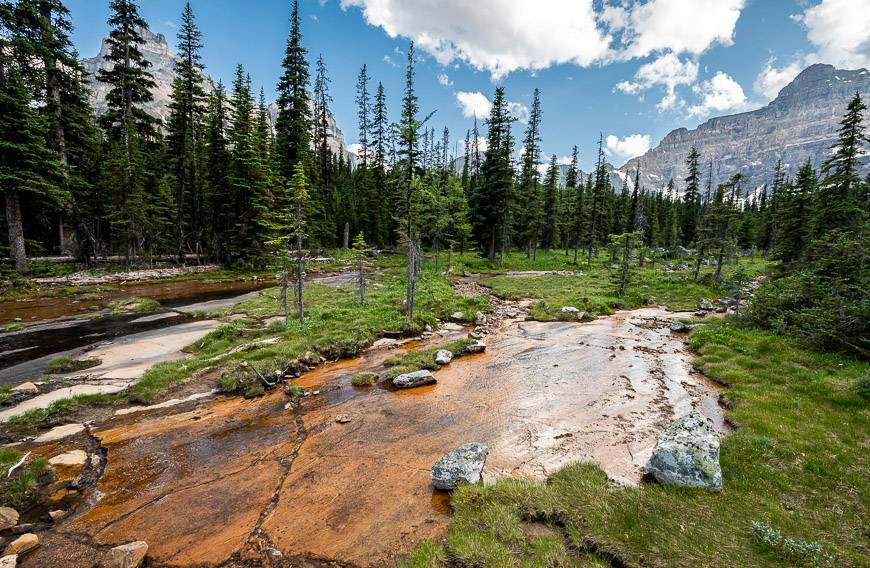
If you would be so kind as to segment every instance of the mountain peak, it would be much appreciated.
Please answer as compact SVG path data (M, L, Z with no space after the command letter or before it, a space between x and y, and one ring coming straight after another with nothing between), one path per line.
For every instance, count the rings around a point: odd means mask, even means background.
M634 172L638 161L642 164L641 177L646 186L658 188L672 178L681 190L686 173L685 160L693 146L700 152L702 163L713 162L713 185L720 183L739 171L745 175L747 192L771 180L776 162L781 159L791 176L808 157L817 168L828 157L830 148L836 139L840 120L850 99L857 93L870 98L870 73L866 69L844 70L825 64L814 64L801 71L767 106L748 112L711 118L694 129L678 128L668 133L658 145L640 157L631 160L619 169L625 173ZM862 165L862 173L870 172L870 162Z

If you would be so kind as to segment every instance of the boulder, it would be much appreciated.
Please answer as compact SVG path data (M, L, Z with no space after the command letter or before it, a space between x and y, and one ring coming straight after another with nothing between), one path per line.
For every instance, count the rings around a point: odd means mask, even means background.
M11 389L11 392L16 393L37 394L39 393L39 389L37 385L31 382L25 382Z
M0 568L17 568L17 561L18 555L8 555L0 558Z
M39 540L36 534L31 533L27 533L22 535L8 545L4 551L4 555L16 555L20 556L35 549L39 544Z
M467 443L447 453L432 466L431 477L433 485L436 489L444 491L453 491L461 482L473 484L479 482L481 478L481 474L488 452L488 447L480 443Z
M436 364L440 365L444 365L448 364L452 361L453 355L451 351L445 349L441 349L436 352L434 356L434 360Z
M0 531L5 530L17 525L19 518L19 513L14 509L10 507L0 507Z
M573 306L565 306L561 307L560 312L564 314L576 314L580 312L581 311L577 308Z
M706 312L713 311L715 307L712 302L706 299L702 299L699 303L698 306L699 310L708 311Z
M476 354L484 352L486 348L485 344L479 341L474 342L476 343L467 344L465 348L465 353L470 354Z
M142 541L136 541L130 543L118 546L110 550L105 566L107 568L139 568L143 563L148 551L148 546L146 542Z
M659 483L684 487L704 488L717 491L722 489L722 475L719 459L720 440L717 434L711 427L706 418L697 411L693 411L674 421L660 436L653 450L646 467L647 472L655 478Z
M436 383L437 381L430 371L426 370L421 370L410 373L402 374L393 379L393 385L398 388L411 388Z
M54 510L49 512L48 514L52 522L56 522L68 516L69 512L68 510Z
M670 324L670 331L674 333L685 333L689 331L688 327L684 324L680 322L676 321Z
M485 325L487 321L486 315L479 311L477 311L475 317L475 324L479 326L481 325Z
M351 420L348 415L339 415L335 418L335 422L341 424L346 424L350 422Z
M459 311L458 311L451 314L450 319L455 322L464 322L465 320L465 316L463 312Z

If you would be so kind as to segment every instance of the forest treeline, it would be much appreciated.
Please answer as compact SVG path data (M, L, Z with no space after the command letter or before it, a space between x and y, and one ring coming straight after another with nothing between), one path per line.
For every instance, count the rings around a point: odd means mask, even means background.
M134 0L112 0L109 5L108 70L99 70L95 79L108 85L107 111L98 117L89 105L88 78L70 39L72 24L63 0L4 0L0 5L0 189L4 194L5 248L18 270L26 271L28 254L71 251L83 262L118 254L129 264L147 263L164 256L220 263L234 268L264 268L309 250L359 244L408 249L408 309L413 313L413 287L422 245L440 252L477 250L497 263L513 248L534 257L540 249L563 249L577 262L590 262L603 247L622 251L624 272L632 259L663 255L691 257L697 278L702 261L715 263L714 278L720 281L722 265L738 251L755 250L780 260L784 276L762 290L773 313L756 316L770 326L802 330L821 342L867 353L866 237L869 181L858 176L867 141L861 120L866 107L857 94L848 106L830 159L822 164L804 163L791 179L779 163L769 185L747 189L739 172L723 184L712 185L715 156L702 156L695 149L686 157L687 177L658 187L643 187L640 168L614 186L599 137L594 170L585 176L579 168L576 145L563 184L556 156L542 157L540 92L536 90L522 138L518 139L503 86L495 89L490 114L459 137L463 160L452 154L451 132L434 128L435 115L422 110L415 91L415 55L413 43L408 48L404 90L399 109L389 109L383 84L370 77L366 65L359 70L356 91L360 151L354 163L331 150L329 128L331 96L327 66L322 54L311 65L303 43L298 1L292 2L291 24L277 89L278 117L272 125L263 91L253 92L251 76L239 64L230 85L207 80L201 56L204 41L189 3L184 7L177 38L177 59L168 118L165 125L144 110L155 84L142 52L144 21ZM831 310L838 314L830 329L819 332L818 320Z

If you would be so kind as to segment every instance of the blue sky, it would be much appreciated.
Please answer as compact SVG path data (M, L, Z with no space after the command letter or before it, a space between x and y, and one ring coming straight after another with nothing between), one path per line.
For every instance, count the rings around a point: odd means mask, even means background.
M360 65L368 64L370 77L385 84L391 114L396 118L404 79L405 51L410 38L418 42L417 88L422 113L437 111L431 124L439 130L446 124L454 140L464 137L472 112L484 113L495 86L502 83L520 119L536 87L542 91L544 153L567 156L575 143L581 148L581 164L590 167L599 132L606 137L610 162L618 164L656 144L674 127L694 127L706 118L761 107L802 68L816 61L849 68L870 67L870 0L475 0L302 0L304 42L312 61L322 52L329 70L334 113L350 144L357 139L354 87ZM288 31L289 0L191 0L204 40L203 56L209 76L229 82L236 63L242 63L272 100ZM73 39L83 58L95 55L107 30L108 0L67 0L76 28ZM141 0L141 12L153 31L163 33L173 46L183 0Z

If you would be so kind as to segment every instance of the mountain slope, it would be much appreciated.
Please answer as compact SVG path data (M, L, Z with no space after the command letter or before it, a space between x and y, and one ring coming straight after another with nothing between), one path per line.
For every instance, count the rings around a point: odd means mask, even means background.
M713 184L724 182L732 173L743 172L747 179L745 185L747 193L771 180L776 162L780 158L791 176L808 157L817 168L830 154L830 148L836 139L838 127L849 100L858 91L866 101L870 101L870 72L866 70L839 70L830 65L816 64L805 69L765 107L749 112L713 118L693 129L679 128L669 133L660 144L640 157L631 160L619 169L633 178L639 160L642 180L646 187L660 187L673 177L680 190L686 173L685 160L693 145L701 154L705 179L709 160L713 160ZM862 174L870 173L870 160L864 159Z

